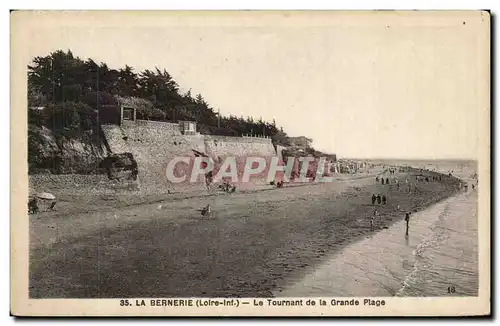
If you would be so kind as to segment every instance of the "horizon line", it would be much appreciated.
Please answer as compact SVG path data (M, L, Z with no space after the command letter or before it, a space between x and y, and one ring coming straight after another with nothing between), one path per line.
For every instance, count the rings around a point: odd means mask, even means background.
M476 158L468 158L446 157L419 157L367 157L337 157L338 160L342 159L357 160L422 160L420 161L429 160L436 161L440 160L461 161L478 161L478 159Z

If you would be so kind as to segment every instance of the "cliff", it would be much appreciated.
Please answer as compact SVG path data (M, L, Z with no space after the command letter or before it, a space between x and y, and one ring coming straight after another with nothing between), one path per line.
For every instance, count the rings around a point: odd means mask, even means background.
M30 174L41 173L68 174L95 174L104 173L99 168L100 161L108 154L105 142L105 138L100 134L91 130L83 132L76 136L68 137L55 135L50 129L30 124L28 130L28 165Z

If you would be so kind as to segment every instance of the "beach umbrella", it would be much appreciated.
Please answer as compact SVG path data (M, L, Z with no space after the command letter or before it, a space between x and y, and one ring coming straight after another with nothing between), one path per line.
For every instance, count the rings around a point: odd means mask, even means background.
M41 193L37 194L37 197L41 199L54 200L55 198L55 196L53 194L44 192L45 193Z

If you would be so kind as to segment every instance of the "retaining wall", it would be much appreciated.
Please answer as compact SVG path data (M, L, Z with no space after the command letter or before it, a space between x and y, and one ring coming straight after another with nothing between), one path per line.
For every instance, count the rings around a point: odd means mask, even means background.
M235 157L236 169L240 188L245 188L247 185L241 182L244 175L245 167L248 157L256 157L265 160L265 168L262 172L250 176L249 180L250 184L266 184L270 166L272 162L272 158L276 156L276 152L270 138L235 137L219 136L205 136L205 143L206 153L216 162L214 170L217 174L227 157ZM281 178L278 172L272 179L276 180ZM258 168L258 163L252 163L251 168Z
M201 175L196 178L197 182L193 184L191 180L191 173L197 151L211 157L215 164L213 174L215 176L227 158L231 156L235 158L238 181L242 180L248 157L258 157L265 160L265 169L258 174L250 176L249 184L239 184L238 188L245 188L255 184L263 184L268 182L268 175L270 166L277 154L270 138L195 135L191 136L181 134L178 124L152 121L139 120L135 122L126 121L120 126L113 125L103 126L103 131L113 153L128 152L133 154L139 166L139 174L138 178L141 186L141 190L149 192L188 191L206 189L205 176ZM189 163L180 162L175 164L174 177L186 176L185 182L173 183L166 176L168 163L176 157L189 157ZM282 179L282 173L274 174L274 180L278 181ZM251 168L256 168L258 163L254 163ZM278 164L284 164L279 159Z
M198 175L195 183L191 182L191 172L198 152L211 158L214 163L213 176L217 175L221 168L232 168L232 166L223 165L228 157L234 157L240 189L264 184L271 180L279 181L283 179L283 172L277 172L268 180L269 169L277 160L278 165L284 165L282 154L283 147L279 146L275 149L270 138L217 136L209 135L183 135L177 124L161 122L139 120L135 122L126 121L120 126L103 126L103 131L112 151L116 153L129 152L133 154L139 166L139 180L141 190L148 192L158 192L163 193L168 191L179 192L202 190L206 189L205 175ZM249 156L263 159L266 167L260 173L251 175L248 183L241 183ZM171 182L167 177L167 169L169 162L179 157L188 158L188 163L182 162L176 163L173 173L175 177L185 177L185 181L178 183ZM309 165L307 177L315 177L319 159L314 159ZM302 163L296 158L293 168L293 173L296 177L300 176ZM323 175L329 175L338 171L326 162ZM253 163L250 168L257 168L258 163ZM222 179L230 181L229 177Z
M102 129L113 153L128 152L133 154L139 166L139 174L138 178L141 185L141 190L149 192L186 191L206 189L205 175L198 176L195 184L191 183L191 172L198 151L212 158L215 163L214 176L227 157L235 157L237 169L238 179L242 179L247 157L259 157L264 159L266 163L266 169L259 174L251 176L250 183L266 183L269 168L272 158L277 155L270 138L238 137L195 135L183 135L177 124L139 120L135 122L125 121L122 126L106 125ZM168 163L176 157L189 157L189 163L180 162L175 164L174 177L186 176L186 181L179 183L172 183L166 176ZM255 169L257 163L253 165Z

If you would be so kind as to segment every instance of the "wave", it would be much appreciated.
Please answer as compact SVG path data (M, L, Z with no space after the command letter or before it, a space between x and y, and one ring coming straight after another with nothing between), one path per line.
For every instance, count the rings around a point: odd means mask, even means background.
M403 282L403 286L396 292L395 296L406 296L408 289L416 284L418 280L418 276L423 267L425 268L424 262L426 249L434 248L444 243L448 237L445 233L441 232L437 229L436 225L435 225L429 229L431 229L431 233L426 237L422 241L417 247L416 249L412 251L412 255L416 257L412 272L409 274L407 276ZM441 212L438 216L436 223L440 220L442 220L448 215L449 211L450 204L448 201Z
M412 254L416 257L413 271L406 277L402 288L397 292L396 296L463 295L477 295L478 290L477 239L477 193L460 194L448 203L431 229L432 233L422 241Z

